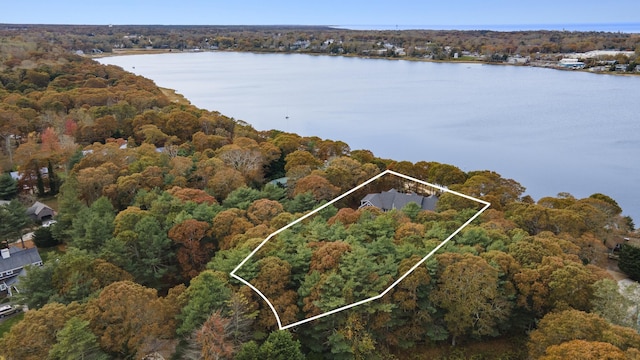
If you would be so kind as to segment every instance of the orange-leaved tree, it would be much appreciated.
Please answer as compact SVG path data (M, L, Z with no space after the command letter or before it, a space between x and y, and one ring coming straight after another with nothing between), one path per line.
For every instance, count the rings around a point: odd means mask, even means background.
M181 271L181 274L186 281L198 275L205 267L207 262L210 260L214 246L213 242L208 238L207 234L210 228L209 223L192 219L188 219L175 225L169 230L168 235L178 246L176 253L177 260Z
M177 308L171 304L172 299L158 297L157 291L130 281L120 281L105 287L99 295L88 303L85 316L89 321L92 331L98 336L101 347L105 350L119 357L131 357L139 358L145 354L145 349L149 348L151 344L167 343L173 338L176 326Z
M193 335L195 342L200 349L200 358L204 360L212 360L231 359L235 349L229 333L230 325L230 319L223 317L220 310L216 310L211 315L199 329Z
M531 333L528 348L530 357L536 359L541 358L544 354L551 355L561 353L575 347L570 344L560 349L553 347L574 340L582 340L588 342L601 342L608 343L621 350L626 351L634 349L640 349L640 336L634 329L613 325L598 315L575 310L548 313L538 324L538 328ZM588 353L590 345L584 344L584 352Z

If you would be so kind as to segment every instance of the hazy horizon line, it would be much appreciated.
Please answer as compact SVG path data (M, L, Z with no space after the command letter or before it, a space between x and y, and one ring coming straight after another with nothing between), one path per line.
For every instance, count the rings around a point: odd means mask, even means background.
M329 25L332 27L341 29L358 30L474 30L519 31L554 30L577 31L629 32L630 33L640 33L640 22L581 22L579 23L543 23L509 24L427 24L361 24Z
M327 27L336 29L353 30L434 30L487 31L581 31L636 33L640 33L640 22L591 22L569 23L538 23L516 24L398 24L278 24L159 24L131 24L87 23L83 24L77 23L4 23L0 22L0 25L5 26L13 25L14 26L32 26L36 25L45 26L254 26L275 27L279 26L294 27L298 26L303 27Z

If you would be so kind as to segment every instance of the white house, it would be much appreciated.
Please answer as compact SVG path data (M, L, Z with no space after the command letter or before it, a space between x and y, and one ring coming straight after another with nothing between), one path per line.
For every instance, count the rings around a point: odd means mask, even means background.
M563 58L558 62L558 66L559 66L563 68L574 69L582 69L585 67L585 63L578 60L579 59L571 58Z

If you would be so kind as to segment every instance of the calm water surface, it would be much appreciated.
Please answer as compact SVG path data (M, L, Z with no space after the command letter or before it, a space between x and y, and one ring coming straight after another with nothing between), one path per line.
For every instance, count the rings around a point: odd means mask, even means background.
M599 191L613 197L640 226L640 124L639 77L605 75L525 67L395 61L324 56L208 52L111 57L100 59L102 63L116 65L154 80L159 86L175 89L198 107L216 111L251 124L258 130L280 129L305 135L345 141L354 149L369 149L378 157L416 162L423 160L453 164L466 171L489 169L520 182L535 199L567 191L580 199Z

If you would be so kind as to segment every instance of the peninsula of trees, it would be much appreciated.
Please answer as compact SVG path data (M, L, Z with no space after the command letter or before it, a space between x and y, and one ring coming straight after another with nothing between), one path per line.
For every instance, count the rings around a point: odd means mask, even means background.
M57 224L38 230L35 241L43 252L44 266L28 268L12 301L29 306L29 312L0 337L0 357L7 359L140 359L150 355L171 359L453 359L567 359L579 353L581 359L640 359L639 300L634 291L622 292L608 271L608 247L633 236L634 225L612 197L598 193L582 199L567 193L536 199L523 195L526 187L489 170L464 172L455 166L426 160L415 163L379 158L367 149L352 149L342 141L303 136L278 130L256 131L250 124L171 99L150 80L71 52L111 51L117 46L160 46L190 48L204 44L262 49L263 44L291 44L328 33L335 41L326 47L362 43L413 41L428 33L430 42L463 47L481 40L466 32L354 32L324 28L105 27L4 26L0 38L0 163L3 171L20 173L17 184L9 174L0 176L0 195L11 204L1 208L0 240L12 243L29 224L6 228L34 197L56 201ZM264 238L313 209L388 168L492 203L490 208L383 298L282 332L266 303L253 291L228 275ZM412 205L386 212L371 208L358 208L357 199L329 206L294 232L284 233L255 261L242 269L243 275L259 286L288 323L305 319L385 287L477 211L476 204L442 193L433 212ZM638 37L626 34L531 32L541 42L565 46L590 41L619 49L637 47ZM475 33L486 37L476 50L531 46L525 34ZM620 257L632 265L635 252Z

